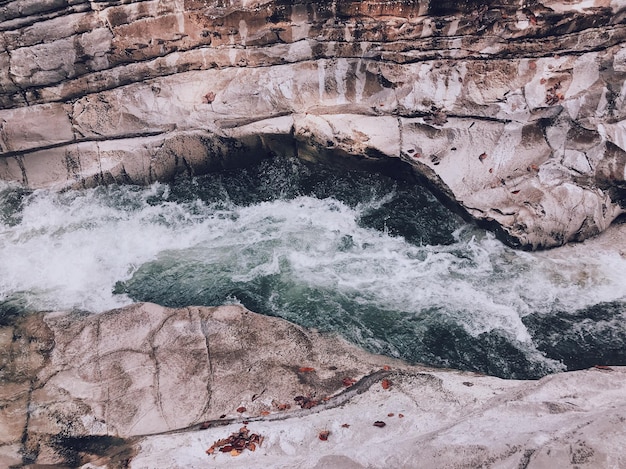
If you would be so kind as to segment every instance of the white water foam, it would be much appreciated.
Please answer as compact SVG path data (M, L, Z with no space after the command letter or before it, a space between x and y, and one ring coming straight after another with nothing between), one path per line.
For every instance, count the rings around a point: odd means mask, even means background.
M383 232L361 227L357 221L365 206L352 208L336 200L307 197L266 202L244 207L209 206L199 201L184 204L167 201L167 187L157 184L147 188L113 187L63 193L38 191L25 198L19 224L0 223L0 300L22 295L31 308L42 310L80 309L97 313L132 302L129 297L112 294L117 281L128 280L141 265L157 259L168 258L188 262L236 266L230 274L233 280L244 282L264 275L277 274L288 265L288 275L302 285L338 291L358 303L418 316L423 309L441 309L474 336L499 328L522 342L530 340L521 317L534 312L549 312L555 309L572 310L601 302L626 298L626 259L592 242L541 253L518 252L504 246L491 235L466 226L456 233L457 242L448 246L417 246Z
M28 197L21 215L21 222L15 226L0 225L0 300L22 291L30 307L41 310L78 309L95 312L101 311L131 303L130 299L111 294L116 280L129 278L137 267L167 249L180 249L195 243L201 221L187 208L167 202L153 207L146 201L164 188L156 185L138 192L129 189L105 188L62 194L38 191ZM188 231L187 226L196 226Z

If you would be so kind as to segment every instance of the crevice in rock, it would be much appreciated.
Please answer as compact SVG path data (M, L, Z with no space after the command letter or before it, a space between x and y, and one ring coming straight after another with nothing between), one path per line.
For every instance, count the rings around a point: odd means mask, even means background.
M29 385L27 402L25 412L26 419L20 442L20 452L22 455L22 464L31 464L35 462L38 456L38 448L29 448L29 426L31 414L32 394L34 389L32 379Z
M36 152L44 150L48 150L77 144L93 142L99 142L120 140L136 138L143 138L157 136L171 132L171 130L159 130L157 131L135 132L119 135L102 135L94 137L80 138L70 141L61 142L22 150L16 150L1 154L0 157L14 157L19 161L20 157Z
M164 421L169 425L166 417L161 394L160 389L160 363L157 357L156 347L152 344L151 340L151 349L148 355L154 364L155 370L153 378L154 395L159 414Z
M446 113L444 117L462 120L470 120L492 122L506 124L514 122L512 119L505 119L486 115L468 114ZM411 119L414 118L427 118L432 117L433 113L432 112L420 111L408 112L404 113L400 111L400 112L394 114L401 118ZM441 128L443 124L439 125L430 125L435 128Z
M403 154L404 143L403 132L403 125L402 121L400 117L398 117L397 120L399 136L399 153L397 156L398 158L402 158Z
M213 361L211 355L209 332L207 320L200 315L197 316L200 322L201 331L202 331L205 341L209 371L209 378L206 384L207 399L205 404L199 413L200 417L208 413L211 405L212 391L212 384L214 377ZM191 310L190 308L187 309Z
M31 26L36 23L59 17L67 16L68 14L85 12L91 10L90 2L85 0L81 1L66 2L57 3L58 8L55 10L48 9L46 10L34 11L24 17L22 11L17 11L14 16L8 15L0 24L0 32L7 32ZM55 2L40 2L40 5L44 8L48 6L55 6ZM38 3L32 3L33 6Z
M81 139L87 138L80 130L77 124L77 118L85 111L83 110L77 117L75 114L76 108L75 103L73 103L70 110L67 113L69 122L70 122L74 136L73 142L79 141ZM97 134L96 130L93 132Z
M265 421L277 421L303 417L345 405L353 398L369 390L375 384L388 377L392 377L399 372L395 372L388 370L379 370L364 377L348 388L342 390L327 400L320 403L316 407L298 409L287 412L274 413L268 415L252 417L230 418L211 420L186 427L167 431L148 434L137 435L138 438L161 435L169 435L183 433L238 423Z
M330 55L323 53L303 59L286 61L283 55L278 52L273 59L265 58L266 62L245 67L254 68L261 68L315 61L322 58L342 58L350 60L369 60L381 63L391 63L402 65L443 59L457 61L483 61L529 59L553 56L556 52L560 55L580 55L590 52L603 50L619 43L626 39L626 26L611 27L622 34L595 46L579 48L572 50L560 47L559 41L564 41L569 37L576 37L584 32L595 38L599 32L606 32L608 28L597 28L546 39L545 37L534 38L522 37L518 39L513 38L506 41L499 37L495 37L503 47L510 47L515 53L509 52L506 48L494 54L470 53L462 56L448 57L443 52L448 50L416 45L414 41L376 42L362 41L365 43L388 48L379 51L378 56L368 57L337 53ZM202 44L186 48L177 48L162 55L152 56L137 60L121 61L107 69L77 74L63 84L69 84L78 80L86 81L85 85L77 87L81 90L63 95L53 88L58 87L59 82L53 82L42 85L29 86L24 93L25 103L29 102L27 92L33 95L30 100L32 104L47 102L69 101L85 94L109 90L145 80L146 74L131 70L126 79L120 71L129 67L133 68L142 65L150 66L149 78L165 77L191 70L199 71L214 68L212 64L196 63L189 61L177 64L174 70L162 66L172 54L186 54L201 50L218 51L232 49L232 45L209 46ZM411 53L423 51L429 55L422 57L408 57L404 60L394 60L391 54L403 54L403 50L394 50L396 45L407 43L406 52ZM544 41L545 47L537 46L526 52L521 45L514 43L517 39L522 45L531 42ZM321 45L333 41L304 38L289 44L304 41L311 43L312 49L316 49L315 45ZM214 64L221 69L237 69L241 66L228 63ZM54 90L47 99L41 99L36 95L47 89ZM274 44L263 47L251 47L250 51L267 49L280 44ZM116 76L115 83L101 78L112 74ZM576 42L578 46L589 41L580 40ZM431 42L441 38L427 38ZM132 79L132 75L141 77ZM100 84L93 88L93 83Z
M158 346L156 346L154 342L156 337L162 330L167 322L177 314L173 312L165 317L148 335L147 337L150 348L148 355L153 362L155 367L154 377L153 378L154 394L158 410L161 417L166 424L166 425L171 426L170 422L169 422L165 411L160 388L160 379L161 367L158 355Z
M15 79L15 77L12 71L12 65L13 60L10 49L9 51L5 46L5 51L8 56L8 68L6 76L17 91L17 93L22 99L24 103L14 103L19 106L21 105L30 106L30 105L26 91ZM0 109L2 108L0 105ZM12 94L15 95L15 93ZM1 94L5 93L0 93Z
M16 161L20 169L22 176L22 183L24 186L28 186L28 178L26 169L23 160L21 156L16 156Z

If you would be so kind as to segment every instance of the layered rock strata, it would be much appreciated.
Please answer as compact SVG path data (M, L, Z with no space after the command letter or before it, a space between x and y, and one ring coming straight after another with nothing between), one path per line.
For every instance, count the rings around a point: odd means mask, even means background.
M0 467L169 468L218 467L532 467L624 467L626 369L602 367L546 377L538 381L510 381L468 373L413 366L367 353L339 339L306 330L279 319L257 315L238 306L168 309L152 304L139 304L97 315L70 313L47 313L6 320L0 331ZM206 455L206 449L246 424L250 430L265 437L262 445L235 458L228 454ZM330 431L326 441L318 438L321 431Z
M626 159L626 5L618 0L462 2L442 1L218 1L182 0L157 1L15 0L0 4L0 179L17 181L29 187L72 187L111 182L148 183L182 172L191 174L245 164L264 155L296 156L314 161L350 161L364 164L398 162L411 166L416 178L465 215L495 229L511 244L533 248L554 246L588 237L604 230L622 212L626 201L624 175Z

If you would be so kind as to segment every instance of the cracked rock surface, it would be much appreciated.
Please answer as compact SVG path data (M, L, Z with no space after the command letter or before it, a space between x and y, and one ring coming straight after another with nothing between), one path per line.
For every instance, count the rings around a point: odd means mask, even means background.
M496 232L510 244L532 249L581 240L603 231L626 207L626 5L620 0L563 0L482 2L416 1L234 1L158 0L93 2L84 0L39 2L15 0L0 4L0 179L17 181L29 187L77 187L109 182L144 183L167 179L180 172L191 174L243 165L266 154L294 156L313 161L383 162L392 159L410 165L418 178L450 206Z
M305 330L280 319L257 315L239 306L169 309L146 302L96 315L57 312L13 318L0 328L0 466L9 467L155 468L234 467L414 467L417 456L422 467L624 467L626 368L601 367L549 376L537 381L504 380L471 373L414 366L362 351L340 339ZM246 451L237 458L219 452L209 456L204 452L216 442L245 426L265 439L255 452ZM317 435L328 430L327 441ZM372 425L377 421L387 424L382 428ZM297 406L305 399L311 406Z
M95 315L83 315L75 313L54 313L32 315L0 330L4 344L1 358L3 365L0 387L3 412L0 453L7 452L17 459L32 460L42 464L60 464L64 460L59 454L64 439L103 436L129 438L180 429L225 415L237 416L236 409L243 405L252 413L272 406L272 402L293 404L293 397L299 395L325 397L341 389L344 376L363 376L374 366L382 367L383 357L361 362L359 350L338 339L324 339L287 322L258 315L238 306L172 309L146 303ZM299 372L300 367L315 365L316 373Z

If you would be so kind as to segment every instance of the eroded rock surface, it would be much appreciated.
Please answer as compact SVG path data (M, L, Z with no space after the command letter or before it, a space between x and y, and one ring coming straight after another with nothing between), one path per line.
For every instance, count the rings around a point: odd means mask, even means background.
M61 187L110 182L148 183L181 172L194 173L240 165L266 154L295 155L312 161L351 160L363 163L396 159L412 166L417 176L449 204L500 233L509 243L533 248L555 246L602 232L626 207L624 174L626 162L626 5L620 0L466 2L428 1L195 1L48 1L13 0L0 5L0 179L16 180L30 187Z
M508 381L475 374L411 366L383 357L371 355L339 339L303 329L279 319L257 315L238 306L168 309L152 304L139 304L101 314L53 313L32 315L10 321L0 328L0 430L0 466L5 467L29 467L33 464L91 468L289 467L415 467L416 461L420 467L624 467L626 368L601 368L553 375L537 381ZM246 451L235 459L229 454L206 455L205 450L243 426L246 420L251 431L264 436L264 442L254 452ZM314 404L299 407L300 395ZM330 431L326 442L318 438L321 431ZM376 421L386 422L383 428L372 425Z
M225 415L230 417L239 416L235 409L245 406L247 416L286 403L294 405L293 396L302 395L322 399L343 388L343 377L359 377L383 366L383 357L361 361L362 352L338 339L327 339L284 321L255 314L239 307L167 309L153 304L141 304L96 315L57 313L33 315L0 329L3 345L0 358L3 364L0 385L2 408L0 444L9 464L21 460L46 464L64 463L64 439L78 439L90 436L128 438L180 429ZM316 372L300 371L301 367L315 368Z

